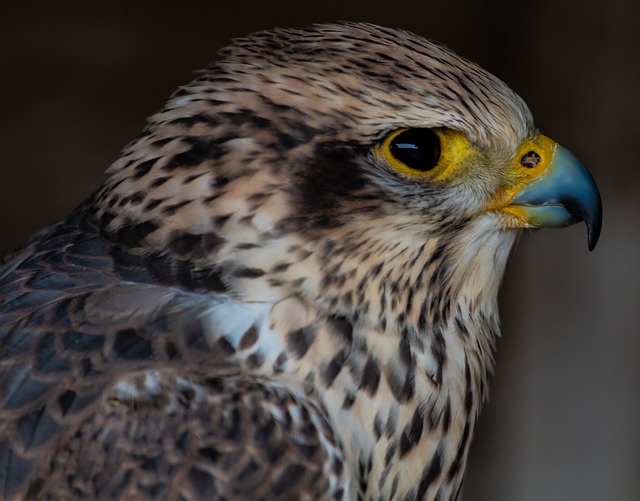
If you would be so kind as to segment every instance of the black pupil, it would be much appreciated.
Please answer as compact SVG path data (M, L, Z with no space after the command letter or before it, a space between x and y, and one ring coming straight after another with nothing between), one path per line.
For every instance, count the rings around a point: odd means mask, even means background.
M426 172L434 168L437 164L439 160L441 152L440 141L438 136L433 130L416 128L417 129L410 129L399 134L392 140L389 146L390 151L395 158L411 168L419 171Z

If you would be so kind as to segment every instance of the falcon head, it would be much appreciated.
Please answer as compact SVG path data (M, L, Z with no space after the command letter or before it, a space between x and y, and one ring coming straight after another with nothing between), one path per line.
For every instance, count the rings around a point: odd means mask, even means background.
M143 134L126 148L123 157L110 168L111 176L95 203L105 231L128 247L163 254L188 264L194 275L216 277L215 284L235 296L249 301L270 301L297 294L330 313L419 331L448 312L461 296L470 304L493 304L508 252L522 228L561 227L583 220L587 223L590 249L595 246L601 227L600 195L590 175L568 151L538 132L526 104L500 80L442 46L406 32L364 24L349 23L261 32L236 41L221 52L221 59L175 93L162 111L151 118Z
M524 227L561 227L584 219L593 249L602 223L599 194L591 177L570 153L537 131L526 105L500 81L447 49L409 33L365 24L341 24L262 32L234 42L221 59L176 93L110 169L111 176L97 194L62 222L39 233L0 267L0 390L0 482L11 499L65 492L146 497L142 492L162 492L248 499L282 494L293 479L289 497L352 499L457 499L467 453L486 386L498 324L497 291L511 247Z

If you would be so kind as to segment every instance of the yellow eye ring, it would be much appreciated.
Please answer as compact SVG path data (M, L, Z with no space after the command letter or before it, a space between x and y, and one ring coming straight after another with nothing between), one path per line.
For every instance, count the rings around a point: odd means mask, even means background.
M381 144L375 147L375 151L378 157L398 173L409 177L427 179L432 182L436 182L451 178L461 169L465 168L471 160L478 152L463 133L454 130L441 128L406 128L394 131L387 136Z
M380 154L392 168L401 173L410 176L423 177L428 175L438 167L441 159L443 142L439 130L424 128L412 128L410 129L400 129L389 134L378 148Z

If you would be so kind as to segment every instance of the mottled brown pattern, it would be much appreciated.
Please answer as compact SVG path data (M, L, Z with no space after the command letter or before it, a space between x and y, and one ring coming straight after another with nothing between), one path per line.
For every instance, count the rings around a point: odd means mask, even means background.
M452 500L460 493L468 447L486 389L498 327L496 296L508 254L519 233L486 208L504 183L507 167L519 144L533 132L533 121L524 103L499 80L441 46L401 31L360 23L263 32L238 40L192 82L178 90L110 169L105 185L65 221L38 233L0 267L0 499L108 498L135 499L293 499ZM476 167L454 182L432 183L398 174L373 150L388 133L404 127L441 128L463 132L479 154Z

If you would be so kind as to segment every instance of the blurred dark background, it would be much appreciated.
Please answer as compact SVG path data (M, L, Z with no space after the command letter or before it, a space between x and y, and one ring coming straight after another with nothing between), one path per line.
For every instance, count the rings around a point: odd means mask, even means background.
M540 0L532 4L507 1L383 1L267 2L263 0L226 2L168 2L5 2L0 20L0 255L11 250L33 231L63 216L101 184L104 170L177 86L191 80L193 70L204 67L231 38L274 26L299 26L335 20L361 20L410 30L442 42L501 77L527 101L543 131L573 151L589 167L601 189L605 211L602 239L594 253L587 252L585 226L528 234L513 256L501 295L503 327L490 403L485 407L469 465L464 500L568 501L638 500L640 489L640 203L639 128L640 104L640 1L596 0L582 4L571 0Z

